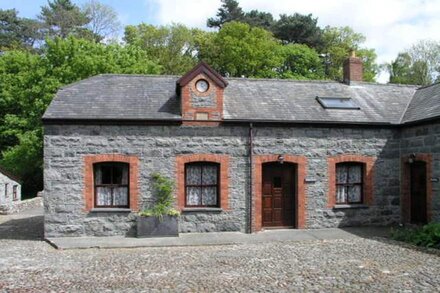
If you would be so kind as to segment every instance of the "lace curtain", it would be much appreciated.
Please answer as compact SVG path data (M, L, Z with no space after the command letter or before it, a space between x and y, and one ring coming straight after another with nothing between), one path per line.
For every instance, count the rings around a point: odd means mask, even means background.
M105 183L114 186L96 186L96 206L128 206L128 165L124 164L115 164L113 165L99 165L95 167L95 185L102 185L104 181ZM125 186L117 186L119 185L127 185ZM103 178L104 175L107 178Z
M354 165L343 165L341 164L336 166L336 180L337 184L336 203L357 203L361 202L362 192L362 165L358 164Z
M217 189L218 167L214 165L188 165L186 169L186 174L187 196L186 202L188 206L217 206Z

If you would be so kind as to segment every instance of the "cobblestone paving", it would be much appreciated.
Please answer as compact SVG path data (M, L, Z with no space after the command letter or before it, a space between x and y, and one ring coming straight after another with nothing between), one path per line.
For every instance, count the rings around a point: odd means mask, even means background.
M23 218L6 221L0 218L0 292L109 292L113 291L136 292L164 291L169 292L230 292L234 291L287 292L303 291L318 292L440 292L440 253L429 253L406 246L399 245L395 242L378 239L367 239L271 243L248 245L193 247L118 249L56 250L38 239L41 235L41 230L37 228L41 217L30 217L27 223ZM18 224L27 232L27 237L22 237Z

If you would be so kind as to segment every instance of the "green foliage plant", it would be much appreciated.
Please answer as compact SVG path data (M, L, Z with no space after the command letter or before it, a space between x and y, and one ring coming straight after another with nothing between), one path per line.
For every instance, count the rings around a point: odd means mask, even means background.
M173 181L169 179L158 173L152 173L153 185L153 190L156 200L154 206L139 213L140 217L158 217L161 219L165 216L179 216L180 212L173 207L174 200L173 191Z
M417 246L423 246L423 247L440 249L440 223L436 223L432 222L422 227L414 228L405 228L393 229L391 234L391 238L398 241L408 242Z

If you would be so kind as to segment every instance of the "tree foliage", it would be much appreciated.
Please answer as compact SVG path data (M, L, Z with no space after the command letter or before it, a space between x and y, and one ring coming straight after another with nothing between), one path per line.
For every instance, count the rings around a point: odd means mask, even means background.
M244 76L249 77L273 77L277 75L275 69L281 64L282 59L278 53L279 49L278 43L268 31L257 27L252 27L248 24L236 22L230 22L223 25L222 29L217 33L211 36L200 49L199 57L207 62L222 74L238 77Z
M413 45L408 49L398 54L395 60L385 66L390 75L390 83L428 85L440 80L440 41L421 40Z
M0 10L0 50L15 49L23 48L27 49L31 49L36 41L41 38L40 29L41 25L38 21L33 19L25 18L18 17L18 13L15 9L5 10Z
M70 35L83 36L88 36L92 35L91 32L86 32L84 26L90 22L90 20L85 12L81 11L81 9L69 0L49 0L47 5L42 7L39 17L43 24L46 31L46 36L66 38Z
M281 67L279 69L279 77L283 78L302 79L308 79L317 80L325 78L323 65L318 53L314 49L310 48L306 45L300 44L289 44L281 47L280 53L283 58L283 62Z
M217 18L209 18L207 21L207 26L213 28L211 27L221 28L225 23L233 21L242 21L244 16L243 10L239 5L238 1L234 0L221 0L222 4L218 10L217 15L216 13Z
M196 40L203 32L197 29L190 29L182 25L174 24L167 26L156 26L144 24L134 26L127 26L125 30L125 35L124 39L127 44L138 47L145 51L149 57L158 62L162 67L163 74L183 74L190 70L197 62L196 56L197 52Z
M292 43L303 44L307 45L312 48L321 49L322 45L322 41L321 30L317 24L318 18L313 18L311 14L307 15L303 15L298 13L295 13L292 15L281 14L279 20L274 24L272 29L274 36L286 43Z
M101 73L134 73L155 74L160 73L160 67L150 60L145 51L133 46L106 45L70 37L66 39L56 38L52 40L48 40L40 55L27 51L11 50L0 56L0 121L0 142L2 154L1 164L24 179L24 193L33 193L42 189L42 140L41 117L56 92L61 86Z
M89 22L86 27L93 33L93 35L97 36L101 39L105 39L115 37L117 32L120 30L121 26L116 12L111 6L103 4L96 0L90 0L83 5L82 10L89 20Z
M363 59L363 65L364 81L373 81L378 71L378 66L376 63L377 56L374 49L365 48L361 46L365 41L365 36L359 33L354 32L350 27L333 27L327 26L323 31L323 47L322 52L325 63L325 69L327 78L335 80L342 80L342 74L343 63L354 49L357 56Z

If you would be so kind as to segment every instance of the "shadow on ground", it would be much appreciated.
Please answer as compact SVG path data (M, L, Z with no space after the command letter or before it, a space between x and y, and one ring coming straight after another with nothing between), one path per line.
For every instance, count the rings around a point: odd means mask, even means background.
M379 227L381 228L373 227L366 227L362 229L358 229L354 227L344 227L340 229L346 232L357 236L362 238L369 239L384 243L393 245L404 248L426 253L435 255L440 256L440 250L438 249L428 248L416 246L412 244L400 241L394 240L390 237L393 229L397 228L397 226L392 227ZM370 232L375 231L372 233Z
M4 239L23 240L42 240L44 235L43 222L43 215L34 216L21 218L11 219L4 222L0 223L0 240Z

